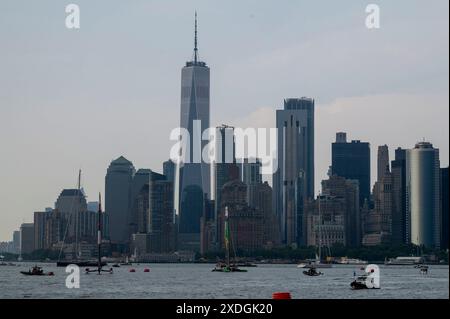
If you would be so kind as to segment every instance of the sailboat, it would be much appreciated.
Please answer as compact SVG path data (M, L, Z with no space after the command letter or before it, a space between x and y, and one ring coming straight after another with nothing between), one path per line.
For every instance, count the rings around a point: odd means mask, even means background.
M228 211L228 207L225 207L225 215L224 230L224 234L226 253L226 261L225 263L219 262L212 271L215 272L246 272L248 271L244 269L240 269L237 265L233 264L231 264L230 259L230 243L231 245L230 236L229 215Z
M300 268L307 268L314 269L314 270L318 268L331 268L333 264L329 263L322 263L322 230L322 224L321 203L321 196L320 193L318 198L319 222L318 228L319 232L319 238L318 253L316 253L316 257L315 260L311 261L307 264L301 264L297 266ZM306 275L315 276L322 273L309 272L304 271L303 273Z
M93 260L81 260L81 250L79 249L78 230L76 225L75 230L75 238L76 236L74 250L75 260L60 260L61 254L65 245L63 244L60 251L60 256L57 262L57 267L66 267L69 265L76 265L80 267L93 267L97 266L97 261ZM78 178L77 197L82 193L81 184L81 170L79 170ZM104 266L107 264L104 262L102 262L102 266ZM67 225L66 234L68 227L70 225ZM74 218L76 224L76 217L75 219ZM72 214L72 211L69 213Z
M103 270L103 265L101 259L101 252L102 232L102 218L101 199L101 195L99 192L99 198L98 219L98 229L97 234L98 234L97 238L98 252L98 258L97 269L92 270L88 268L86 270L86 274L88 274L94 272L98 272L99 276L102 272L106 272L112 274L114 269L110 268L109 270Z

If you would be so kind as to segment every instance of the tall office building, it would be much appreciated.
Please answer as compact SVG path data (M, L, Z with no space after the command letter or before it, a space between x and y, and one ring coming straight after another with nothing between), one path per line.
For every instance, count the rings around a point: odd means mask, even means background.
M46 241L46 236L48 232L48 226L47 226L50 221L52 216L52 212L34 212L34 237L35 235L34 242L35 246L34 249L36 250L43 249L47 249L51 248L48 245L48 241Z
M303 204L306 199L314 197L314 100L306 97L298 99L285 99L283 110L277 110L276 117L276 122L278 134L277 151L278 149L278 169L273 176L274 198L274 208L280 220L282 244L291 245L299 245L304 237L298 224L303 218Z
M32 223L23 223L20 228L20 236L21 240L20 247L20 253L23 254L28 254L32 253L35 249L34 238L35 238L34 231L34 224Z
M351 247L360 246L362 237L361 234L361 220L359 202L359 182L352 180L348 180L339 176L333 175L327 180L322 180L322 194L326 196L340 198L344 200L345 208L345 214L343 215L345 228L345 241L346 245Z
M261 174L262 165L261 160L257 158L245 158L242 163L237 164L239 167L240 177L243 182L248 185L262 183L262 172Z
M431 143L425 142L420 142L416 144L414 149L407 150L406 157L406 173L408 222L410 231L409 236L411 243L418 245L423 245L429 247L440 247L441 220L440 213L440 168L439 149L435 149Z
M442 219L441 226L441 249L449 249L449 217L450 213L449 206L449 167L445 168L441 168L441 221Z
M247 195L246 193L247 189L246 185L241 180L234 180L225 184L222 189L221 204L221 210L218 218L219 222L218 235L220 248L225 248L225 238L224 231L226 208L228 210L231 246L237 251L245 251L249 252L257 250L263 247L264 234L263 233L264 229L263 216L262 210L257 209L249 206L246 201Z
M122 156L110 163L105 179L105 212L108 216L109 224L109 234L111 243L117 246L116 250L123 251L127 251L127 246L130 240L133 223L132 212L132 184L135 173L135 169L132 163Z
M72 243L76 242L80 239L79 236L80 226L79 222L81 217L81 214L87 212L87 203L86 198L82 190L74 189L63 189L60 194L55 203L55 208L60 214L63 232L63 236L65 239L65 243Z
M307 230L306 241L306 245L311 246L320 246L329 248L336 244L346 245L346 232L345 221L346 207L345 198L325 195L320 195L314 200L308 200L305 206L305 227Z
M174 186L175 188L176 182L176 165L173 161L169 159L169 160L164 162L163 165L163 175L166 176L166 179L171 182Z
M406 149L397 148L395 152L395 160L391 161L392 183L392 235L391 240L394 245L405 244L407 243L406 234L406 220L407 222L406 213Z
M137 198L143 194L141 192L144 187L150 183L151 175L154 173L149 169L138 169L133 178L131 186L131 211L132 221L131 225L132 227L131 231L134 235L134 233L143 232L147 232L142 230L142 224L139 223L140 219L139 218L139 211L138 202Z
M202 160L202 151L207 145L207 141L201 140L201 135L205 129L209 128L210 124L210 70L206 63L200 61L198 57L197 34L197 16L195 22L195 34L194 55L193 60L186 63L182 70L181 81L181 110L180 127L186 129L189 133L191 139L184 144L189 147L184 147L181 152L182 162L180 166L179 181L179 229L181 241L197 241L200 246L200 218L202 214L203 201L205 193L210 199L210 166Z
M226 125L221 126L216 128L216 157L214 165L215 181L215 196L216 214L215 216L216 220L220 210L221 196L221 192L224 185L228 182L234 180L239 179L239 169L236 163L235 155L235 151L234 128Z
M360 206L362 207L366 199L370 200L370 147L369 143L362 142L358 140L347 142L346 137L343 133L338 133L336 137L336 142L332 144L332 174L340 176L350 180L359 180L360 198Z
M389 171L389 169L386 165L384 175L376 182L373 188L373 197L374 207L366 215L364 219L364 227L365 233L363 239L363 245L368 246L386 244L391 243L393 206L393 198L392 175Z
M377 157L378 155L377 166L377 180L380 181L383 177L386 171L386 170L390 171L389 162L389 150L387 145L383 145L378 147L378 152Z
M175 230L176 232L175 226L173 194L173 183L167 180L165 175L153 173L149 185L149 228L151 235L152 247L154 252L170 252L175 250Z
M18 254L20 253L20 231L17 231L17 230L13 232L13 253Z

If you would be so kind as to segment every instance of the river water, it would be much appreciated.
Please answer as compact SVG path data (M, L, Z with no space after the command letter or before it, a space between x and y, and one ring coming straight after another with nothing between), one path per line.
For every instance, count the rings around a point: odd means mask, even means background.
M56 276L27 276L20 274L21 269L27 271L32 264L23 263L18 266L0 266L0 299L12 298L142 298L183 299L223 299L270 299L273 292L281 291L290 292L294 299L421 299L449 299L449 266L430 266L428 275L421 275L419 271L411 266L388 266L380 265L381 281L381 290L362 290L354 291L349 288L355 272L360 274L360 266L336 265L329 269L320 269L325 275L317 277L309 277L302 274L302 270L293 265L260 265L254 268L248 268L248 273L224 273L210 272L214 265L202 264L156 264L125 266L114 268L114 274L80 274L80 289L67 289L65 268L58 268L53 264L39 264L46 272L53 271ZM136 269L135 273L128 272L130 268ZM150 272L145 273L144 268L150 268Z

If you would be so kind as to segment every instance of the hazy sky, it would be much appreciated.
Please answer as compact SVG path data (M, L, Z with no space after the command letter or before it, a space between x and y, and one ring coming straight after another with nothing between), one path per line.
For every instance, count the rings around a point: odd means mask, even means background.
M316 190L324 178L331 161L331 144L337 131L347 131L350 139L369 141L372 147L372 177L376 176L376 150L378 145L388 144L392 155L396 147L412 148L417 140L427 139L441 150L441 165L447 167L449 160L449 59L449 21L447 0L419 1L406 0L366 1L235 0L231 1L141 0L125 1L101 0L41 1L0 0L0 240L11 240L13 231L23 222L32 222L33 212L52 206L62 189L75 187L79 167L83 170L83 185L91 201L104 189L104 177L110 161L123 154L137 167L161 171L163 161L169 157L169 132L179 124L181 66L192 57L194 10L199 12L199 54L211 68L211 123L259 127L274 127L276 109L282 107L284 98L308 96L316 99ZM381 7L381 29L371 31L365 27L365 7L373 1ZM77 3L81 10L81 29L69 31L65 26L65 5Z

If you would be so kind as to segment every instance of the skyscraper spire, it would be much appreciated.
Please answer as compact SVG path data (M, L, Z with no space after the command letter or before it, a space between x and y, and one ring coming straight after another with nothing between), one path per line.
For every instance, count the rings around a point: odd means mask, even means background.
M194 50L194 62L197 63L198 58L198 54L197 31L197 11L195 11L195 29Z

